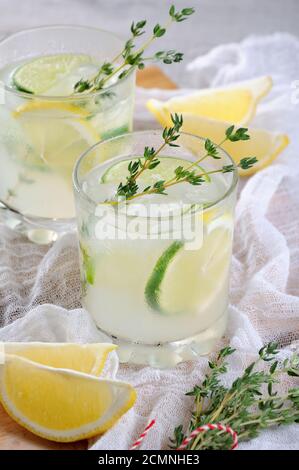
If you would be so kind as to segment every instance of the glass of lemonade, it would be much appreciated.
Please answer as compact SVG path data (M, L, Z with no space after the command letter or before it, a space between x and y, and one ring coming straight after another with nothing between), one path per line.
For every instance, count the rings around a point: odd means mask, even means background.
M159 148L163 141L160 131L135 132L98 143L83 154L77 163L74 172L74 186L79 236L83 305L94 319L99 329L108 334L119 347L120 361L163 367L171 366L210 352L226 328L228 304L229 274L232 247L233 221L237 181L237 172L221 173L205 177L205 183L199 186L193 186L186 182L167 188L167 195L151 194L127 201L111 204L119 183L127 179L129 162L142 157L145 146ZM204 153L204 139L183 133L178 141L180 147L166 147L159 156L161 163L153 170L144 172L138 181L141 189L161 180L169 180L178 166L187 167ZM205 160L200 169L205 172L219 169L224 165L233 163L229 155L220 149L218 159Z
M75 163L80 154L99 140L132 130L135 80L134 72L123 79L112 81L106 89L88 94L78 94L74 97L74 85L80 80L93 76L104 61L113 59L123 49L123 41L112 33L92 28L76 26L50 26L23 31L9 37L0 43L0 80L4 88L0 105L0 205L3 219L12 227L27 233L32 239L42 243L56 239L58 233L67 229L75 214L72 189L72 172Z

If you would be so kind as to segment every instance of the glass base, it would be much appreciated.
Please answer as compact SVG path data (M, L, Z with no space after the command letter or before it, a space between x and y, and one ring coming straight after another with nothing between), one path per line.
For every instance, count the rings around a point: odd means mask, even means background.
M166 368L173 367L182 362L195 359L201 356L206 355L213 351L217 342L223 335L226 329L227 321L227 310L217 321L209 328L189 338L173 342L156 345L147 345L139 343L128 342L110 335L99 328L101 332L109 336L114 344L118 345L117 353L121 363L127 363L139 365L149 365L156 368Z
M0 202L0 222L4 224L11 229L27 237L31 241L37 244L43 245L47 245L52 243L62 236L65 233L76 228L75 220L69 219L51 219L36 217L26 216L11 208L7 207L4 203Z

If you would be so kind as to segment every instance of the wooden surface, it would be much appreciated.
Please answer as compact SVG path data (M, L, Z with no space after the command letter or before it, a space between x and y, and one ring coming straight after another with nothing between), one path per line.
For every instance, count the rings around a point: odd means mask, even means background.
M51 442L34 435L17 424L8 416L0 404L0 450L83 450L87 448L87 442L85 441L69 444Z
M137 76L137 85L144 88L149 88L172 89L176 89L177 85L164 73L163 73L159 67L154 66L150 66L141 71L138 71Z
M87 448L87 442L83 441L70 444L56 443L45 440L34 435L20 426L11 419L0 405L0 450L83 450ZM177 86L158 68L153 66L146 69L144 71L138 72L137 81L138 85L147 88L151 88L155 87L173 89Z

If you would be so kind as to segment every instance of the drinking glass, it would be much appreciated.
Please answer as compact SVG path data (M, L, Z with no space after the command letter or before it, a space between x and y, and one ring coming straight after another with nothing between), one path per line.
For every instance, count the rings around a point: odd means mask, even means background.
M230 173L216 173L209 176L207 172L219 170L224 165L230 165L234 162L225 151L220 148L219 159L207 159L199 168L205 175L203 184L197 187L187 183L178 184L166 195L146 195L127 202L120 200L113 204L109 203L120 181L126 182L128 162L142 156L145 146L159 148L163 142L160 131L148 131L128 134L110 139L97 144L83 154L76 164L74 172L74 188L79 239L83 305L101 331L107 334L119 345L118 352L121 361L163 367L171 366L210 352L225 330L227 321L229 282L233 229L233 220L238 176L236 170ZM173 169L180 165L193 164L204 152L204 139L182 133L178 141L179 147L164 148L159 157L162 163L147 173L153 182L173 176Z
M40 96L20 91L11 84L11 77L16 68L25 61L39 57L60 54L86 54L99 64L114 57L122 50L123 41L112 33L93 28L78 26L48 26L23 31L4 39L0 44L0 79L3 87L1 96L0 111L0 216L10 227L25 233L33 240L39 243L47 243L56 239L58 235L73 226L75 213L72 189L72 173L75 162L81 153L99 140L132 130L135 82L135 73L133 72L104 89L96 92L74 96Z

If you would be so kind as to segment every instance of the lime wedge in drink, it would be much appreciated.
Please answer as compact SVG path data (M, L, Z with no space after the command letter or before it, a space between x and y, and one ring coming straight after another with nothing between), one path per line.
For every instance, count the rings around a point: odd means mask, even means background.
M161 307L159 298L160 296L160 291L162 282L168 268L173 259L181 248L183 247L183 242L179 241L175 241L166 249L158 260L150 277L146 285L145 292L145 297L148 304L153 310L161 311Z
M160 164L153 170L145 170L138 179L138 182L143 186L151 185L160 180L169 180L174 177L176 168L180 166L186 168L190 165L190 161L183 159L168 157L164 157L160 159ZM139 157L135 157L127 160L123 160L110 167L103 175L100 182L109 183L124 181L125 177L129 174L128 169L128 165L130 161L138 160ZM205 171L201 166L197 165L192 168L198 170L204 173ZM143 162L143 157L139 159ZM208 174L205 178L209 178Z
M92 285L94 284L95 276L95 270L94 261L87 251L86 246L85 248L81 242L79 246L80 247L80 251L82 259L83 275L83 283Z
M182 313L183 309L193 309L198 303L198 297L205 296L205 288L209 296L209 280L204 281L205 287L198 286L201 272L209 262L208 253L211 253L213 262L222 270L227 266L226 260L229 256L224 256L224 261L217 263L218 257L217 248L222 261L222 254L229 249L229 242L230 232L224 227L220 232L213 230L214 235L210 234L205 238L203 247L195 251L184 250L184 241L178 240L170 244L157 260L152 272L146 283L144 293L147 304L155 311L164 314L171 314ZM144 171L138 179L141 187L151 185L160 180L170 180L175 174L175 169L179 166L186 168L190 165L190 161L178 158L168 157L163 157L154 171ZM123 160L110 167L102 176L101 182L108 183L123 181L128 172L128 163L135 158L128 160ZM204 173L204 169L198 165L193 167L197 171Z
M144 294L148 305L157 312L163 314L177 314L184 313L184 310L196 312L199 306L203 309L218 296L218 291L222 289L226 281L230 262L230 253L232 230L232 222L228 224L228 218L225 214L218 222L212 227L210 234L208 226L201 249L195 250L186 250L182 241L175 241L165 250L157 261L146 285Z
M59 54L55 55L43 56L29 61L17 68L13 76L13 82L18 90L33 94L46 94L46 92L59 82L63 83L66 78L81 67L92 63L92 60L90 56L83 54ZM76 79L73 84L73 86L76 82Z

